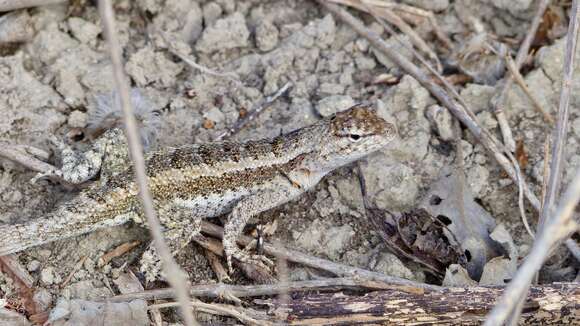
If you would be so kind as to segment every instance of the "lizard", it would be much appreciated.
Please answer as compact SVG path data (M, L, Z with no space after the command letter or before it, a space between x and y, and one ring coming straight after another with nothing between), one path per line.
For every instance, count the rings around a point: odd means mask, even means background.
M223 245L228 266L232 271L232 259L255 264L268 268L273 262L263 255L255 255L239 248L236 241L251 217L292 200L314 187L326 174L383 148L398 136L396 126L382 119L370 105L358 104L346 110L320 120L313 124L271 139L253 140L241 143L226 141L160 149L146 154L147 176L155 207L164 230L164 237L174 255L200 233L202 219L228 214L224 228ZM62 167L52 172L72 183L80 183L93 178L100 173L102 182L96 182L83 190L74 198L62 204L46 216L25 223L0 226L0 256L19 252L31 247L91 232L103 228L116 226L132 221L138 224L145 224L133 170L129 164L126 146L119 146L124 135L122 128L113 128L97 141L93 149L81 155L74 152L68 145L52 139L62 153Z

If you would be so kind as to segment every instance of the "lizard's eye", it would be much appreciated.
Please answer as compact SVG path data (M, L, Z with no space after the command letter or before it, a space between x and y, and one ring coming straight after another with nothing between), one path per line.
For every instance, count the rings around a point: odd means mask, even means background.
M357 134L350 134L349 137L350 140L354 142L356 142L360 140L361 138L361 136Z

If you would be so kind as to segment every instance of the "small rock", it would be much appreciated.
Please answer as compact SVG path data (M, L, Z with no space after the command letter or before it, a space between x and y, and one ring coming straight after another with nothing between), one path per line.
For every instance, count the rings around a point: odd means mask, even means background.
M221 110L216 107L212 107L209 111L205 112L203 116L205 119L210 120L215 124L219 124L223 123L225 119L225 115L224 114Z
M344 95L333 95L321 99L318 103L317 110L320 115L324 117L327 117L339 112L343 111L353 106L355 102L350 96Z
M28 326L32 325L27 319L24 315L12 310L7 309L0 306L0 325L21 326Z
M447 109L438 105L432 105L427 108L426 116L430 122L433 129L435 130L442 140L446 141L450 141L454 138L453 125L453 119L451 115Z
M355 57L355 63L357 67L357 69L362 70L370 70L375 68L376 66L376 61L372 58L368 57L364 55L359 55Z
M42 283L46 285L51 285L57 282L56 281L55 271L53 267L45 267L41 272L40 278Z
M407 268L396 256L390 253L386 252L381 252L378 256L369 263L369 268L374 271L379 272L391 276L413 280L416 278L412 271Z
M398 34L400 35L390 37L389 39L385 41L386 45L394 51L407 58L411 59L413 55L410 49L413 47L407 36ZM397 65L387 58L384 54L373 47L372 50L373 53L379 62L388 69L392 69L397 67Z
M57 59L62 52L68 49L79 47L79 42L70 37L69 35L59 30L57 24L51 24L45 29L41 31L35 36L33 41L29 45L28 52L39 58L41 62L49 65L52 64L55 59Z
M87 124L87 120L88 118L87 113L79 111L80 110L74 110L76 111L72 111L68 118L68 125L73 128L84 128Z
M237 12L230 16L217 20L214 25L205 29L200 39L196 45L196 50L203 53L211 53L217 51L250 46L249 45L249 39L250 33L246 25L245 18L241 13Z
M466 269L460 265L456 264L451 264L446 270L445 277L442 285L448 287L459 287L476 286L479 284L472 279Z
M330 259L335 260L339 258L350 242L349 240L354 236L354 231L351 226L347 225L339 226L328 226L319 219L313 221L307 229L302 232L295 232L293 236L298 245L302 248L326 255Z
M255 36L257 45L260 50L265 52L274 49L278 43L279 37L279 32L276 26L272 22L265 20L260 24L256 27Z
M136 84L142 87L149 85L152 83L157 83L164 87L170 87L174 85L177 79L176 76L183 70L183 66L168 59L163 53L154 51L153 47L148 46L141 49L131 56L126 66L127 73L135 80Z
M222 14L223 13L222 9L220 5L214 2L209 2L203 6L203 16L205 24L205 26L212 26L215 22Z
M491 99L495 93L495 88L491 86L486 85L474 84L467 84L466 87L461 90L460 94L472 111L477 114L479 112L487 110L490 104Z
M29 42L34 36L35 32L31 21L31 17L27 10L17 10L3 15L0 21L0 44L5 43Z
M53 298L51 294L47 289L40 287L36 287L34 293L33 299L36 304L38 305L39 311L47 311L52 304L53 300Z
M37 260L31 260L27 265L27 269L29 272L33 272L37 271L40 266L40 262Z
M82 43L91 45L95 45L97 41L97 37L101 32L101 28L97 25L78 17L72 17L68 19L68 25L71 32L74 37Z
M319 86L318 93L322 96L327 95L340 94L344 93L344 86L340 84L332 83L324 83Z

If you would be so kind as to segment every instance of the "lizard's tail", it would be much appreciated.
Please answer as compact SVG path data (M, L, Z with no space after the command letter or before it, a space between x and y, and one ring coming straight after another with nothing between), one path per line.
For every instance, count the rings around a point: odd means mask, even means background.
M121 216L115 219L105 218L103 214L99 214L100 209L97 203L93 203L84 196L80 196L58 209L47 217L20 224L8 225L4 225L0 226L0 256L11 254L24 250L28 248L63 239L69 238L94 231L101 228L124 224L128 219Z

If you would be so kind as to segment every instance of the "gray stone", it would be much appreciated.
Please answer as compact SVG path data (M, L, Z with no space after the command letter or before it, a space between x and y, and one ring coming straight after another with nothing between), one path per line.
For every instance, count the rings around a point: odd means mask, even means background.
M272 22L265 20L260 23L256 28L255 34L256 42L257 47L262 51L266 52L271 50L275 48L278 43L279 37L279 32L276 26Z
M215 2L208 2L210 3L206 3L203 7L203 14L204 22L206 26L212 26L218 18L222 15L223 11L220 5Z
M211 53L217 51L250 46L249 45L249 39L250 33L246 25L245 18L242 14L237 12L225 18L217 20L214 25L206 28L196 45L196 50L203 53Z
M339 112L343 111L353 106L355 102L350 96L344 95L333 95L324 98L319 101L317 106L317 110L320 115L324 117L327 117Z

